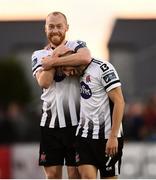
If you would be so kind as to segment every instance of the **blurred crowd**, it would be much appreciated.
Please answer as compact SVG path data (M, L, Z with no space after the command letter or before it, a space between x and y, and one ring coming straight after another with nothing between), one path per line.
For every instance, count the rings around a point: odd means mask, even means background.
M38 142L40 136L39 132L40 114L41 112L38 111L39 108L37 108L32 105L28 107L24 107L19 104L16 102L11 102L6 109L3 109L0 105L0 144L16 143L25 142ZM152 94L148 99L147 102L139 102L127 103L126 105L125 112L123 120L123 126L124 130L125 140L130 141L155 141L156 139L156 94Z
M134 102L126 105L126 107L123 121L124 129L125 139L129 141L155 141L156 139L156 94L152 94L148 99L147 102Z
M37 113L37 107L35 110L34 107L25 107L20 104L19 104L16 102L11 102L8 106L8 107L4 109L5 108L0 107L0 144L22 143L25 142L38 142L40 134L39 133L39 129L40 115L38 111ZM34 108L34 112L33 110Z

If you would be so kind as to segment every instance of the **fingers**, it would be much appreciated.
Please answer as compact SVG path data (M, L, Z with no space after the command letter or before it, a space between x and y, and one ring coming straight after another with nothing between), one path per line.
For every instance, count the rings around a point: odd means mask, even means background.
M117 154L118 150L118 148L116 147L107 147L106 150L106 154L109 156L115 156Z
M46 70L50 69L50 66L49 61L50 61L48 57L47 55L47 57L43 57L41 60L42 66L44 70Z
M53 52L53 56L60 56L65 54L70 51L71 51L69 48L63 45L61 45L57 47Z

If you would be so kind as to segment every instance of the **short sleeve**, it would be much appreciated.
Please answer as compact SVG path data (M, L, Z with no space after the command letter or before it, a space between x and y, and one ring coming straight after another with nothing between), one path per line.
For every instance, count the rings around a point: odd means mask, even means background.
M68 41L66 44L67 47L73 51L76 52L81 48L83 48L87 47L86 42L79 40L75 40L77 41Z
M46 50L37 50L39 51L35 51L32 55L32 68L33 76L35 76L36 72L41 69L43 69L42 66L42 61L41 63L42 58L47 56L51 54L53 52Z
M112 64L108 62L105 62L101 64L100 67L100 74L102 83L106 91L107 92L108 92L113 89L117 87L121 86L121 83L117 72Z

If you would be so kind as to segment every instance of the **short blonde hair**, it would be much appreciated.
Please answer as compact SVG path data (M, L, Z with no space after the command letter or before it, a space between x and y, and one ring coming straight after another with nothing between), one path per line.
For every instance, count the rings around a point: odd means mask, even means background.
M49 13L47 17L51 16L52 15L57 16L58 15L62 15L64 18L67 24L67 19L66 15L61 12L57 11L55 11L50 13Z

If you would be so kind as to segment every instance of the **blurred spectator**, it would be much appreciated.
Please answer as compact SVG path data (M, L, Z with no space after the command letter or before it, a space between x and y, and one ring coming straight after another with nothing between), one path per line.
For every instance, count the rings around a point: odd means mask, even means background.
M24 110L19 104L15 102L11 102L8 106L6 114L6 120L11 123L15 132L16 136L13 137L15 138L14 141L16 142L25 141L27 138L27 134L29 134L28 128L29 130L29 125L25 115Z
M143 132L144 124L143 110L144 106L143 104L139 102L136 102L128 105L126 105L126 109L124 117L123 126L124 124L123 128L124 126L125 139L128 140L139 141L143 139L144 137L144 133L141 132Z
M144 139L149 141L156 140L156 94L152 94L154 95L150 95L152 96L150 97L149 98L144 111L145 126L146 136L148 136Z
M1 106L0 108L0 144L6 144L14 142L14 141L16 137L16 132L14 128L13 123L6 118L4 109Z

